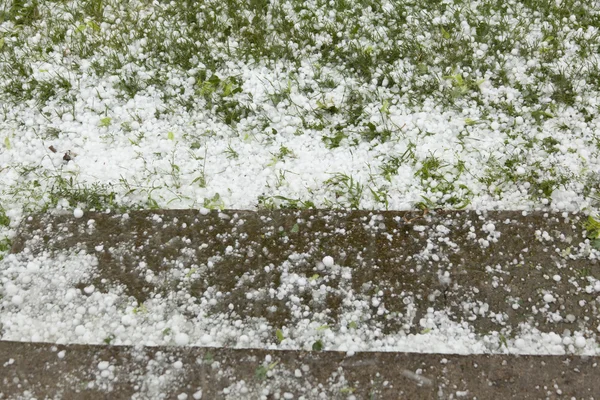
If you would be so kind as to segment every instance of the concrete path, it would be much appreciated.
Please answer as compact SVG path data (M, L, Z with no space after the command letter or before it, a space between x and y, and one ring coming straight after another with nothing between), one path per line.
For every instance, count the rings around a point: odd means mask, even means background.
M308 310L331 328L346 322L347 294L367 304L369 318L359 323L378 328L382 333L427 334L432 313L443 312L449 321L466 325L477 335L497 334L503 339L485 351L503 353L502 342L530 331L559 333L563 338L575 331L592 341L599 326L596 277L600 277L597 253L585 237L584 215L510 212L441 212L297 211L289 210L258 212L228 210L208 213L172 210L131 212L127 215L88 213L83 217L36 215L24 222L12 249L13 254L54 254L69 248L98 256L98 274L80 286L94 285L100 292L118 284L141 304L151 297L185 289L192 297L201 299L207 291L218 289L223 296L211 306L210 313L243 320L262 317L273 327L293 327L299 323L298 309ZM581 358L574 339L561 356L467 355L361 352L307 352L245 349L63 345L0 342L0 360L3 398L31 397L88 398L193 398L202 394L204 398L318 398L412 399L439 398L592 398L600 395L596 357ZM317 281L327 290L320 300L300 290L293 297L269 296L269 289L278 290L291 273ZM195 280L191 282L183 273L167 274L183 265L194 265ZM327 255L333 258L334 266L322 263ZM169 279L148 279L148 269L153 276Z
M125 399L167 398L172 399L258 399L263 395L268 399L288 398L323 399L397 399L589 399L600 394L599 366L596 358L565 356L448 355L404 353L358 353L350 358L339 352L309 352L232 349L159 347L134 349L130 347L115 346L59 345L35 343L0 342L0 398Z

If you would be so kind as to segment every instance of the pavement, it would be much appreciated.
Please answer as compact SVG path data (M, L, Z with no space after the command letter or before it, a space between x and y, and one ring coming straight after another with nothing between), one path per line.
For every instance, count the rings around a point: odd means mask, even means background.
M224 296L211 310L214 314L231 315L230 303L239 318L263 317L273 326L292 326L299 321L288 299L259 295L249 302L247 295L278 287L288 270L269 266L287 265L300 275L325 277L331 289L320 303L305 295L295 302L324 317L330 327L339 324L345 297L350 290L357 298L372 299L375 294L387 311L379 315L374 304L371 319L362 323L379 327L383 333L398 332L415 335L424 333L424 322L433 310L442 310L452 322L468 324L477 336L497 332L509 338L528 331L565 333L584 332L592 338L600 322L594 276L600 275L598 261L583 228L586 217L580 214L509 211L372 212L368 211L302 210L259 211L223 210L204 214L194 210L135 211L127 214L88 213L78 220L71 215L34 215L24 221L11 251L15 255L23 252L56 254L66 249L98 255L98 274L80 286L94 285L99 291L118 284L141 304L156 292L165 295L179 288L183 277L149 281L139 267L141 261L158 276L178 263L199 264L202 276L187 289L194 296L201 297L208 288L218 288ZM463 355L390 352L356 352L272 350L165 346L155 347L37 343L0 341L0 398L113 398L233 398L419 399L586 398L600 397L600 381L596 379L598 358L570 354L543 356L504 354ZM336 264L351 269L351 280L334 274L328 276L319 262L326 256L332 256Z

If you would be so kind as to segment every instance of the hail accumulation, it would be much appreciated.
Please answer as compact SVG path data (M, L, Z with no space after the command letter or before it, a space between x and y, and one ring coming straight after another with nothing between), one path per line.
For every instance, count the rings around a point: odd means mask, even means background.
M373 242L356 249L327 249L328 238L350 236L350 226L336 226L327 234L311 236L313 246L278 259L270 246L245 246L256 237L244 230L245 221L222 210L307 209L311 208L389 210L434 209L552 211L580 231L568 212L595 210L600 146L598 28L599 2L566 0L551 2L381 2L367 7L349 2L296 1L244 2L209 0L184 8L176 2L105 0L100 7L79 7L77 2L14 2L0 17L0 255L0 318L2 339L67 343L99 343L346 351L426 351L459 353L596 354L595 299L600 283L587 263L597 262L599 228L590 223L596 241L547 228L531 232L513 259L481 265L474 280L468 283L460 251L505 255L498 245L512 238L511 220L436 221L436 225L400 218L392 222L373 212L357 224ZM65 251L32 251L55 226L31 239L20 254L7 254L23 216L35 211L68 212L90 236L96 228L93 212L116 212L126 225L129 210L178 208L199 210L199 220L216 217L232 228L223 232L216 223L205 227L224 248L175 235L164 246L180 246L179 258L165 259L165 269L141 258L132 268L148 291L134 296L126 285L104 275L102 259L125 257L134 247L99 242ZM374 246L392 246L402 234L413 237L419 249L387 260L407 265L406 274L431 277L420 293L384 286L392 281L362 280L364 274L386 270L374 257ZM273 260L235 276L238 283L224 292L216 283L202 286L203 279L226 265L260 257ZM316 219L263 230L259 239L287 246L320 222ZM518 290L516 267L528 270L543 282L526 296ZM108 385L113 372L104 360L98 364L97 385ZM156 214L146 237L175 223ZM242 299L265 308L248 315L239 309ZM543 244L543 266L529 253ZM494 291L502 291L503 304L488 302ZM512 327L511 319L524 313L532 317ZM183 231L202 222L177 222ZM459 320L444 311L447 306L463 317ZM485 319L487 334L474 327ZM201 262L196 259L201 251L211 253ZM243 393L242 381L230 391ZM263 215L260 224L276 224ZM275 324L279 311L287 318ZM278 279L265 286L265 276ZM339 309L327 308L333 298Z
M275 219L266 215L214 212L184 213L177 216L154 214L134 223L137 231L124 240L117 232L131 232L133 224L128 214L90 214L87 221L52 223L48 217L31 233L21 252L6 256L0 269L2 338L6 340L153 346L163 345L277 349L338 350L351 355L358 351L411 351L444 353L597 354L594 298L600 290L600 283L589 270L600 254L582 232L580 218L566 214L544 214L545 224L534 226L508 218L500 221L477 213L440 217L422 215L412 219L374 213L319 213L306 216L291 211ZM498 247L499 238L509 234L521 238L506 255ZM105 273L111 258L116 258L123 273L130 274L125 282L114 269L110 276ZM78 238L75 249L48 251L74 235ZM159 230L170 239L157 249L154 244ZM464 258L464 253L481 262L480 266Z

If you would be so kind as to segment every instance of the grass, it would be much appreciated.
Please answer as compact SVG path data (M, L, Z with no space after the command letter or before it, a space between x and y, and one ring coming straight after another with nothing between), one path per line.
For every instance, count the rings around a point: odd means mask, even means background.
M499 204L512 193L523 193L517 205L534 207L550 205L556 190L571 190L586 200L598 191L597 180L589 178L593 160L600 153L600 140L593 126L600 110L595 102L599 89L600 13L583 2L534 0L512 3L487 0L477 3L403 2L391 8L379 3L315 0L286 2L252 1L160 2L134 1L124 7L114 0L84 0L79 8L65 1L11 0L0 6L0 75L8 78L0 83L0 133L4 149L13 155L0 173L19 173L20 180L0 187L2 204L15 203L26 209L81 206L98 209L126 207L206 206L213 209L235 204L236 188L228 187L223 158L242 170L254 162L271 172L275 179L254 190L246 203L266 208L352 208L437 207L458 209L493 200ZM70 143L77 137L136 148L144 166L117 181L73 174L13 157L25 132L35 127L39 144ZM295 141L351 157L368 147L367 161L362 155L351 168L330 168L314 183L303 176L304 151ZM157 106L149 110L127 106L151 97ZM70 121L79 121L87 128L75 132ZM403 116L421 114L422 124ZM444 116L444 121L433 122L433 116ZM164 148L146 151L154 143ZM249 157L249 143L256 149ZM524 166L525 175L515 173Z

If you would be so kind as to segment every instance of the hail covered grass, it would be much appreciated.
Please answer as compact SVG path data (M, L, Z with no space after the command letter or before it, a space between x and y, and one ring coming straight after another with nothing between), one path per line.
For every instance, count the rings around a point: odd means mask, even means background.
M53 208L219 208L326 207L384 209L434 208L523 209L547 207L570 210L591 207L597 185L599 68L599 2L556 1L375 3L367 6L348 1L278 1L264 2L210 1L186 4L139 1L127 2L89 0L82 2L5 2L0 11L0 199L4 224L17 223L23 211Z

